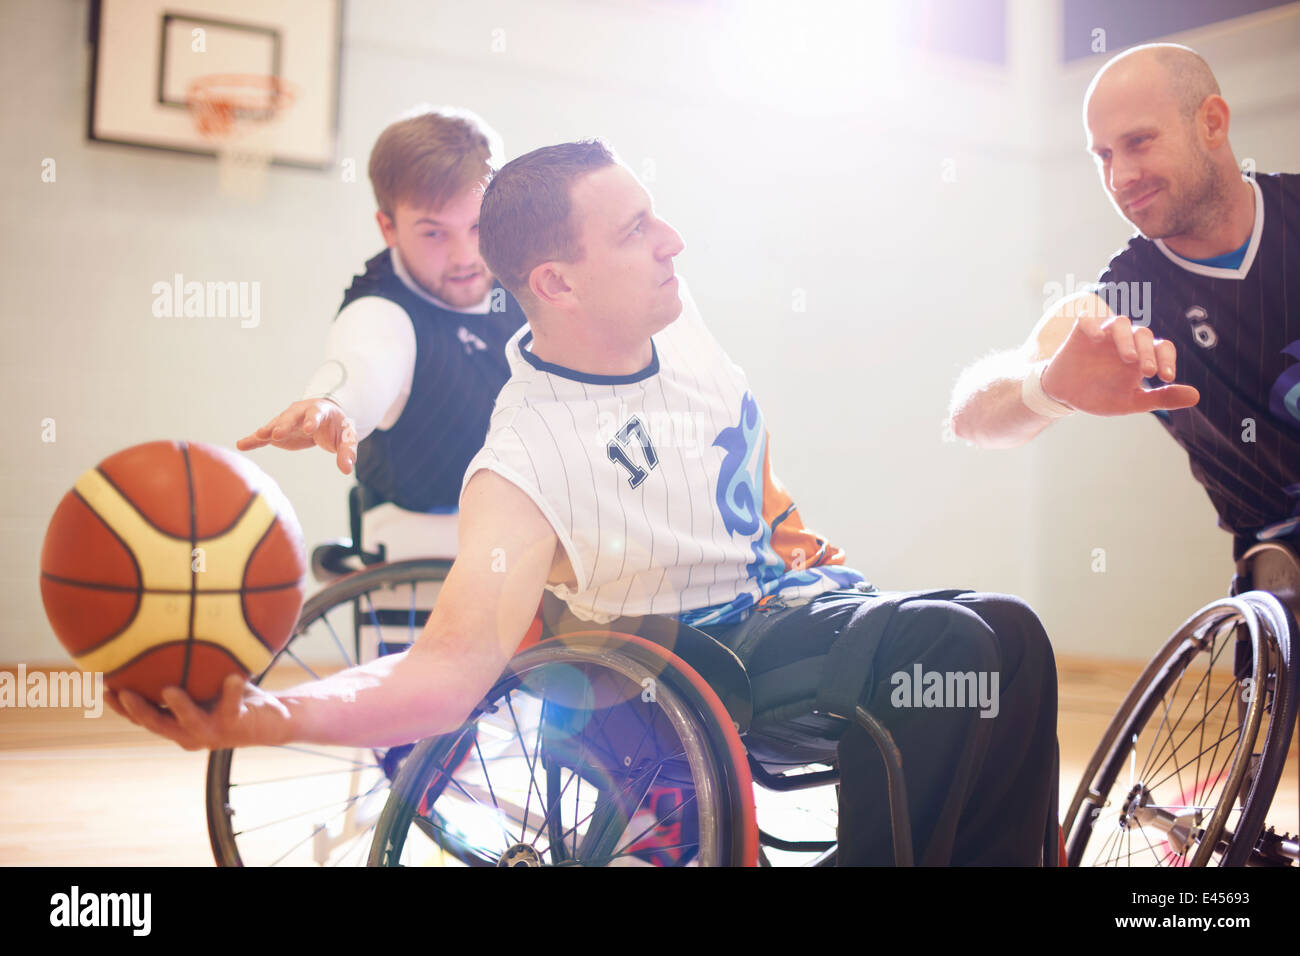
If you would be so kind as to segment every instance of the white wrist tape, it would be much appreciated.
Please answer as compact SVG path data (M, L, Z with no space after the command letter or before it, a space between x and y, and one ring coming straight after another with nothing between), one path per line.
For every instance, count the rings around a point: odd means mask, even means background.
M1043 389L1041 379L1049 360L1044 360L1034 365L1022 383L1021 400L1029 410L1045 418L1055 419L1064 417L1072 413L1074 409L1048 396Z

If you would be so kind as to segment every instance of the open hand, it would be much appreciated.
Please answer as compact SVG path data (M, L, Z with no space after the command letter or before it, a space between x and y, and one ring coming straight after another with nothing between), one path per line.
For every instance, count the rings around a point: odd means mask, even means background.
M1176 372L1176 353L1174 344L1168 340L1156 340L1150 329L1143 326L1134 327L1126 316L1082 316L1077 319L1072 329L1043 372L1042 387L1048 396L1077 410L1096 415L1112 416L1163 409L1178 409L1196 405L1200 393L1191 386L1171 384L1149 389L1142 384L1145 378L1157 376L1164 382L1173 382Z
M337 466L344 475L350 474L356 459L358 442L355 426L339 405L326 399L305 399L293 403L283 412L248 436L239 440L236 447L243 452L269 444L288 450L297 450L317 446L336 455Z

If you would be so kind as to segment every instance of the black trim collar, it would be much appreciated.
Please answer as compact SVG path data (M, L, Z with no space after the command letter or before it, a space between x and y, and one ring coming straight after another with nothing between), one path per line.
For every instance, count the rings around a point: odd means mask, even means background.
M600 375L584 373L544 361L529 351L526 346L532 341L533 335L529 329L518 342L518 347L521 357L534 368L568 379L590 384L608 385L629 384L641 381L659 373L659 358L653 338L651 338L652 358L649 364L640 371L626 375Z

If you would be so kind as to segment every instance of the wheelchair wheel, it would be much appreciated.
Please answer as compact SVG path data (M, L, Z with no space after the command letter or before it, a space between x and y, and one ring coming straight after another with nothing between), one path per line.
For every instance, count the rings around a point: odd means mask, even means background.
M364 865L374 825L401 761L411 750L410 746L378 750L312 745L212 751L207 768L206 801L210 842L218 865ZM375 565L333 581L306 602L290 642L254 682L270 689L284 689L404 648L419 635L452 562L446 560L416 559Z
M1182 626L1152 660L1119 709L1087 767L1066 815L1067 859L1071 866L1204 866L1216 859L1223 867L1261 861L1256 846L1285 761L1296 716L1294 622L1288 610L1270 593L1254 591L1208 604Z
M516 656L469 720L458 731L420 742L401 768L379 822L369 863L376 866L754 865L758 856L753 787L743 749L728 713L708 685L671 652L643 638L607 632L586 632L548 639Z

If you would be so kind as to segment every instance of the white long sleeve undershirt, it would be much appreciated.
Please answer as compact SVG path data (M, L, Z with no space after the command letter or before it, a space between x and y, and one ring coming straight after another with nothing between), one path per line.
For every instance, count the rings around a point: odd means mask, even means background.
M411 392L416 358L416 339L412 319L400 305L384 297L363 296L342 309L330 328L325 347L325 359L308 381L302 398L327 398L337 403L354 422L359 442L376 429L390 429L399 419ZM415 283L393 247L392 258L395 275L414 294L440 308L464 314L487 314L490 306L490 291L478 305L462 309L445 304Z

